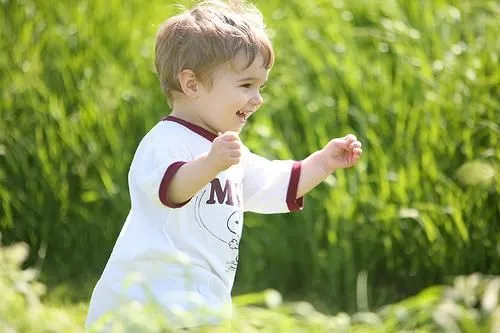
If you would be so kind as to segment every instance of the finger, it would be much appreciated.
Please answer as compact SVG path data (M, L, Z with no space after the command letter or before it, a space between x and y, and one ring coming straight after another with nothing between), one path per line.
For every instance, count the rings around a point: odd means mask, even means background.
M349 143L344 140L346 139L335 139L333 142L334 146L345 150L349 150Z
M362 145L360 141L355 141L351 143L349 147L350 149L361 148Z
M229 162L233 165L235 165L239 163L240 163L240 158L231 158Z
M229 131L224 133L221 136L222 139L226 141L234 141L239 140L239 138L238 134L234 132Z
M355 148L351 151L353 151L353 153L359 156L362 154L362 149L360 148Z
M239 136L238 132L232 131L227 131L222 134L224 135L230 135Z
M238 150L232 150L229 152L229 156L232 158L237 158L241 157L241 152Z
M225 143L225 145L227 148L232 150L237 149L241 149L241 146L239 142L237 141L229 141Z
M237 164L240 162L240 157L229 157L228 159L227 157L227 162L232 165Z
M358 141L357 140L356 136L352 134L349 134L345 136L344 139L350 143L354 141Z

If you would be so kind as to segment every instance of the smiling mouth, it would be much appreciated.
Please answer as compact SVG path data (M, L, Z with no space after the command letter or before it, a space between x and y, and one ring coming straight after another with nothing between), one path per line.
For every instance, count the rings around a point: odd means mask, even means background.
M236 113L236 114L239 118L241 123L245 123L249 116L250 116L251 112L239 111L237 112Z

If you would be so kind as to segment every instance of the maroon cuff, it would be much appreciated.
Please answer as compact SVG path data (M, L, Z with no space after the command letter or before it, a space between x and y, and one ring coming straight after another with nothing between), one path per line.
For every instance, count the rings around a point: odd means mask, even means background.
M178 204L172 204L167 196L167 188L170 183L173 177L180 167L187 162L180 161L179 162L175 162L170 165L165 172L159 187L159 198L162 203L166 206L172 208L179 208L183 206L188 203L190 199L185 202Z
M288 207L289 211L295 211L302 210L304 205L303 201L303 197L297 198L298 185L300 177L301 169L301 161L295 161L292 167L292 169L288 188L286 200Z

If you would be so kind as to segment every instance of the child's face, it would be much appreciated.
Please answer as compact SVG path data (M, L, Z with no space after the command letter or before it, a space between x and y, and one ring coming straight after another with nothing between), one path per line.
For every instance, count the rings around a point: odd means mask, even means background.
M199 94L198 103L201 107L199 116L203 126L215 133L221 132L232 131L240 132L249 116L253 114L262 105L263 101L260 91L267 80L269 71L263 66L264 62L262 55L258 55L253 63L246 69L247 59L243 54L239 53L232 62L221 65L216 68L212 76L213 79L211 88L201 85Z

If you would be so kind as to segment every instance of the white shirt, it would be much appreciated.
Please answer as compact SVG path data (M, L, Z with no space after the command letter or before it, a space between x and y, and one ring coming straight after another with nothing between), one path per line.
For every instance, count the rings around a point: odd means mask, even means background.
M216 135L202 128L173 116L169 116L152 128L139 145L131 164L128 180L131 200L131 208L102 275L94 289L90 304L86 325L90 325L105 313L115 310L122 304L132 301L143 303L154 301L173 319L175 310L192 311L201 308L208 308L218 311L231 303L231 293L238 261L238 247L242 232L244 211L263 213L279 213L302 209L303 198L296 199L301 163L293 161L270 161L252 153L244 146L241 162L222 172L187 202L176 206L171 205L166 195L166 189L175 172L185 163L210 150L212 142Z

